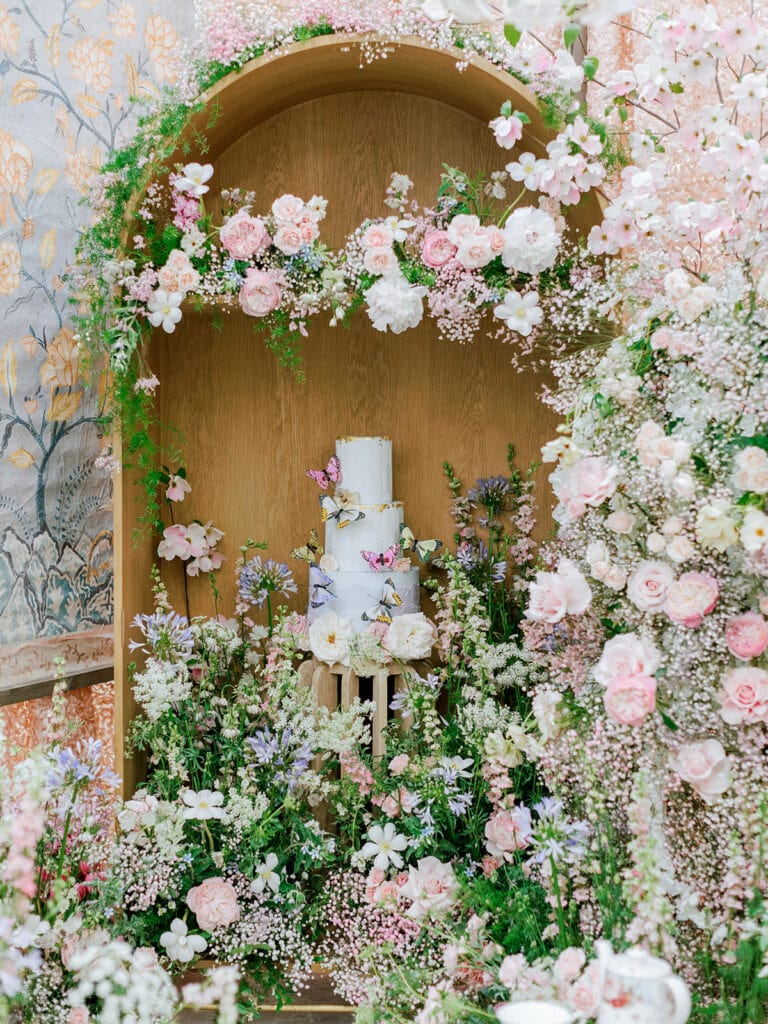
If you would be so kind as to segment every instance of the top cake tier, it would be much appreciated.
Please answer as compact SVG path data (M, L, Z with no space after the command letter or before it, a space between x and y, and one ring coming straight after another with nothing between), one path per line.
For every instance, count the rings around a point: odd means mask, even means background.
M378 437L338 437L336 441L336 452L341 468L341 488L359 494L360 503L364 505L385 505L392 502L392 447L390 438Z

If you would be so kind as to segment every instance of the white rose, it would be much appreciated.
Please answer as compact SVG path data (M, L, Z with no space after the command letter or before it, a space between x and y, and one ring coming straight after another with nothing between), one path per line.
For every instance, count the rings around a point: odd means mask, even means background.
M605 642L601 656L594 669L594 677L602 686L607 686L615 679L621 676L645 675L652 676L661 663L661 654L651 641L632 632L618 635Z
M668 545L666 551L668 556L675 562L679 564L688 560L695 554L695 548L689 539L682 536L676 536Z
M350 650L350 640L353 634L353 626L351 620L339 616L333 612L328 612L310 625L309 630L310 650L317 659L331 665L336 663L349 664Z
M612 565L604 575L602 581L606 586L615 591L619 591L623 589L627 580L627 576L626 572L616 565Z
M607 528L618 534L629 534L633 529L636 518L634 515L625 511L620 510L612 513L607 517L606 522Z
M405 278L398 274L393 274L381 278L370 287L365 294L368 315L375 329L384 332L389 329L395 334L399 334L418 325L423 317L423 299L428 290L425 286L410 286Z
M672 480L672 488L678 496L684 499L689 499L694 495L696 488L696 481L689 473L680 473Z
M423 613L414 613L395 616L390 625L384 643L385 647L393 657L404 661L425 658L429 656L435 639L433 626Z
M670 755L670 767L685 781L708 803L712 803L730 786L729 760L721 743L713 738L681 746L676 753Z
M666 546L666 541L663 535L658 532L654 531L649 534L646 540L646 545L649 552L656 554L664 550Z
M659 612L665 600L667 590L674 579L674 573L671 567L665 563L659 561L643 560L628 579L627 594L634 605L641 611Z
M588 545L586 553L586 561L592 566L599 562L607 562L609 558L608 550L604 542L600 541L595 541Z
M676 302L688 296L691 291L691 285L688 276L684 270L680 269L676 269L667 273L664 278L664 286L666 295L671 301Z
M756 446L747 446L736 456L735 463L737 468L734 474L734 483L742 490L763 494L768 493L768 454L762 449Z
M745 515L740 533L740 539L743 546L749 553L758 553L768 541L768 515L756 509L750 509Z

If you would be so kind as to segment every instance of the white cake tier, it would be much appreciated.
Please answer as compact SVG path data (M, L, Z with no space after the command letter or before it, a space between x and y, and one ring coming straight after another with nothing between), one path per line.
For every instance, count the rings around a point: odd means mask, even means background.
M387 608L391 617L409 613L415 613L420 610L419 591L419 568L413 565L407 572L373 572L369 570L363 572L337 571L324 574L314 565L310 570L310 598L312 597L314 585L325 577L331 580L326 589L335 596L335 600L327 601L319 607L313 607L310 599L307 615L310 623L331 610L342 617L352 620L356 630L361 631L371 624L362 618L363 613L375 610L385 590L385 580L391 580L402 602L400 605L392 604Z
M390 439L381 437L338 437L336 441L336 453L341 465L342 478L339 486L346 490L358 493L360 502L364 504L377 505L389 504L392 500L392 448Z
M369 563L360 555L362 550L370 551L380 554L386 552L393 544L398 546L396 557L399 557L399 541L403 520L403 505L399 501L394 503L375 505L354 505L364 513L364 518L338 528L334 519L330 519L326 522L325 533L325 551L336 558L340 570L351 571L370 571Z

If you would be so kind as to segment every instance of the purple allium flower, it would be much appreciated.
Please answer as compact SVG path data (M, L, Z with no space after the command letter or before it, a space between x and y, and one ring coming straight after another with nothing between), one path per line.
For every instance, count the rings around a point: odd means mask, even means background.
M308 768L312 757L312 751L307 743L294 743L292 729L287 727L279 738L271 733L267 725L247 741L256 756L257 761L263 765L269 765L273 770L272 780L278 785L285 785L289 792L293 791Z
M151 653L162 660L173 661L187 661L193 653L194 639L187 619L174 612L161 613L157 612L150 615L142 614L136 615L132 621L132 625L140 630L144 637L144 643L131 640L128 645L131 651L140 650L146 653Z
M584 856L589 830L588 823L580 821L570 821L565 815L562 802L553 797L545 797L533 807L538 817L531 841L532 854L528 861L539 864L549 860L565 864L573 864Z
M240 569L239 582L239 595L241 600L258 607L262 606L270 593L275 593L285 597L289 593L298 591L291 572L286 564L277 562L271 559L262 562L261 556L258 555Z
M468 490L467 496L474 505L479 505L487 509L492 515L503 508L510 490L509 480L503 476L478 479L474 487Z

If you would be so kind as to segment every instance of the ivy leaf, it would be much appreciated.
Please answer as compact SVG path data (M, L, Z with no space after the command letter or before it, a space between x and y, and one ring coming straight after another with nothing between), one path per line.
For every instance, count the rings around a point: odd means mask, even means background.
M592 81L596 75L599 65L599 59L595 57L587 57L582 61L582 66L585 76L588 81Z
M522 36L522 32L516 28L513 24L507 23L504 27L504 36L512 47L516 47Z

